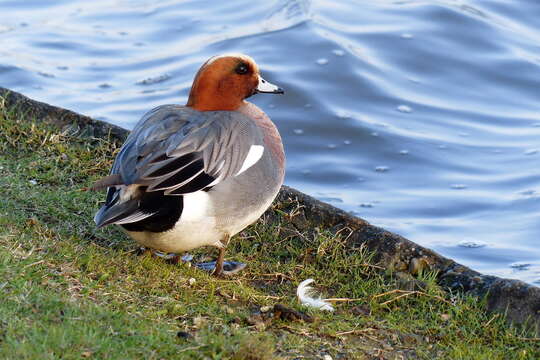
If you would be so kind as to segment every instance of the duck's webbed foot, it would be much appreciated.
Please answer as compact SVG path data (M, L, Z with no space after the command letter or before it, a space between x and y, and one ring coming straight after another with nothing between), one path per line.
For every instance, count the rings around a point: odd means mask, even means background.
M201 263L196 263L195 266L200 269L212 273L212 275L219 277L221 276L234 274L242 270L246 267L246 264L244 263L232 261L223 261L220 267L218 263L219 260Z
M220 241L222 246L219 249L219 253L218 258L214 261L194 264L199 268L206 271L211 272L213 276L220 277L227 275L231 275L236 273L240 271L246 267L245 263L230 261L224 261L226 247L229 241L229 236L226 236Z

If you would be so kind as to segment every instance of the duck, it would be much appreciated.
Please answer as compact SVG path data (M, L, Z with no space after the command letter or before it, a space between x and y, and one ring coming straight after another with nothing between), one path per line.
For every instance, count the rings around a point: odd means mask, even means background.
M125 141L115 159L109 174L92 185L93 190L108 189L105 201L93 218L98 228L110 225L119 225L141 247L162 255L176 255L204 246L216 247L219 252L216 261L195 264L219 277L235 273L243 268L246 264L225 261L225 252L231 238L256 221L271 206L283 183L285 171L285 156L283 144L277 127L261 109L246 99L256 94L284 94L283 89L261 78L258 66L250 56L242 54L225 54L212 57L201 66L195 76L186 105L170 104L158 106L142 116Z

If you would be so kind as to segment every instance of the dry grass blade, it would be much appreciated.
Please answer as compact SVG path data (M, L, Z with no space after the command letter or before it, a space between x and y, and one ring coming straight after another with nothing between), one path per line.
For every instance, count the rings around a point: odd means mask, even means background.
M397 293L401 294L390 300L388 300L382 303L379 304L382 305L387 305L402 298L407 297L413 295L418 295L433 298L452 306L454 305L449 301L437 295L433 295L420 291L408 291L397 289L395 289L384 293L373 296L373 299L388 295L394 294Z

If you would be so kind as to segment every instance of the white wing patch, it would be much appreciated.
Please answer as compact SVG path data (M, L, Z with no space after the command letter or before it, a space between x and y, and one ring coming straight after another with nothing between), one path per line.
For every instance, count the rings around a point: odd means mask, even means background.
M264 152L264 146L260 145L252 145L245 159L241 168L235 176L239 175L248 169L260 160Z

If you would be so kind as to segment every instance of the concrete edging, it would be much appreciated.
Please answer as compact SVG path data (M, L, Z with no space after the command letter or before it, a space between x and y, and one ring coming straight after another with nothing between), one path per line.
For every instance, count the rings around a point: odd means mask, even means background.
M533 326L540 332L540 288L525 283L521 281L501 278L482 274L434 252L398 235L372 225L362 219L351 215L344 211L317 200L290 187L283 186L278 196L276 207L294 214L289 219L296 230L303 232L313 232L320 226L345 233L347 244L353 250L363 246L376 253L375 259L381 266L403 273L413 274L423 267L438 271L438 284L452 290L461 291L481 297L486 296L488 311L505 312L508 320L515 323ZM84 136L101 137L110 137L122 142L129 132L128 130L64 109L33 100L19 93L0 87L0 106L7 108L19 108L26 112L29 119L35 119L52 124L68 132Z

